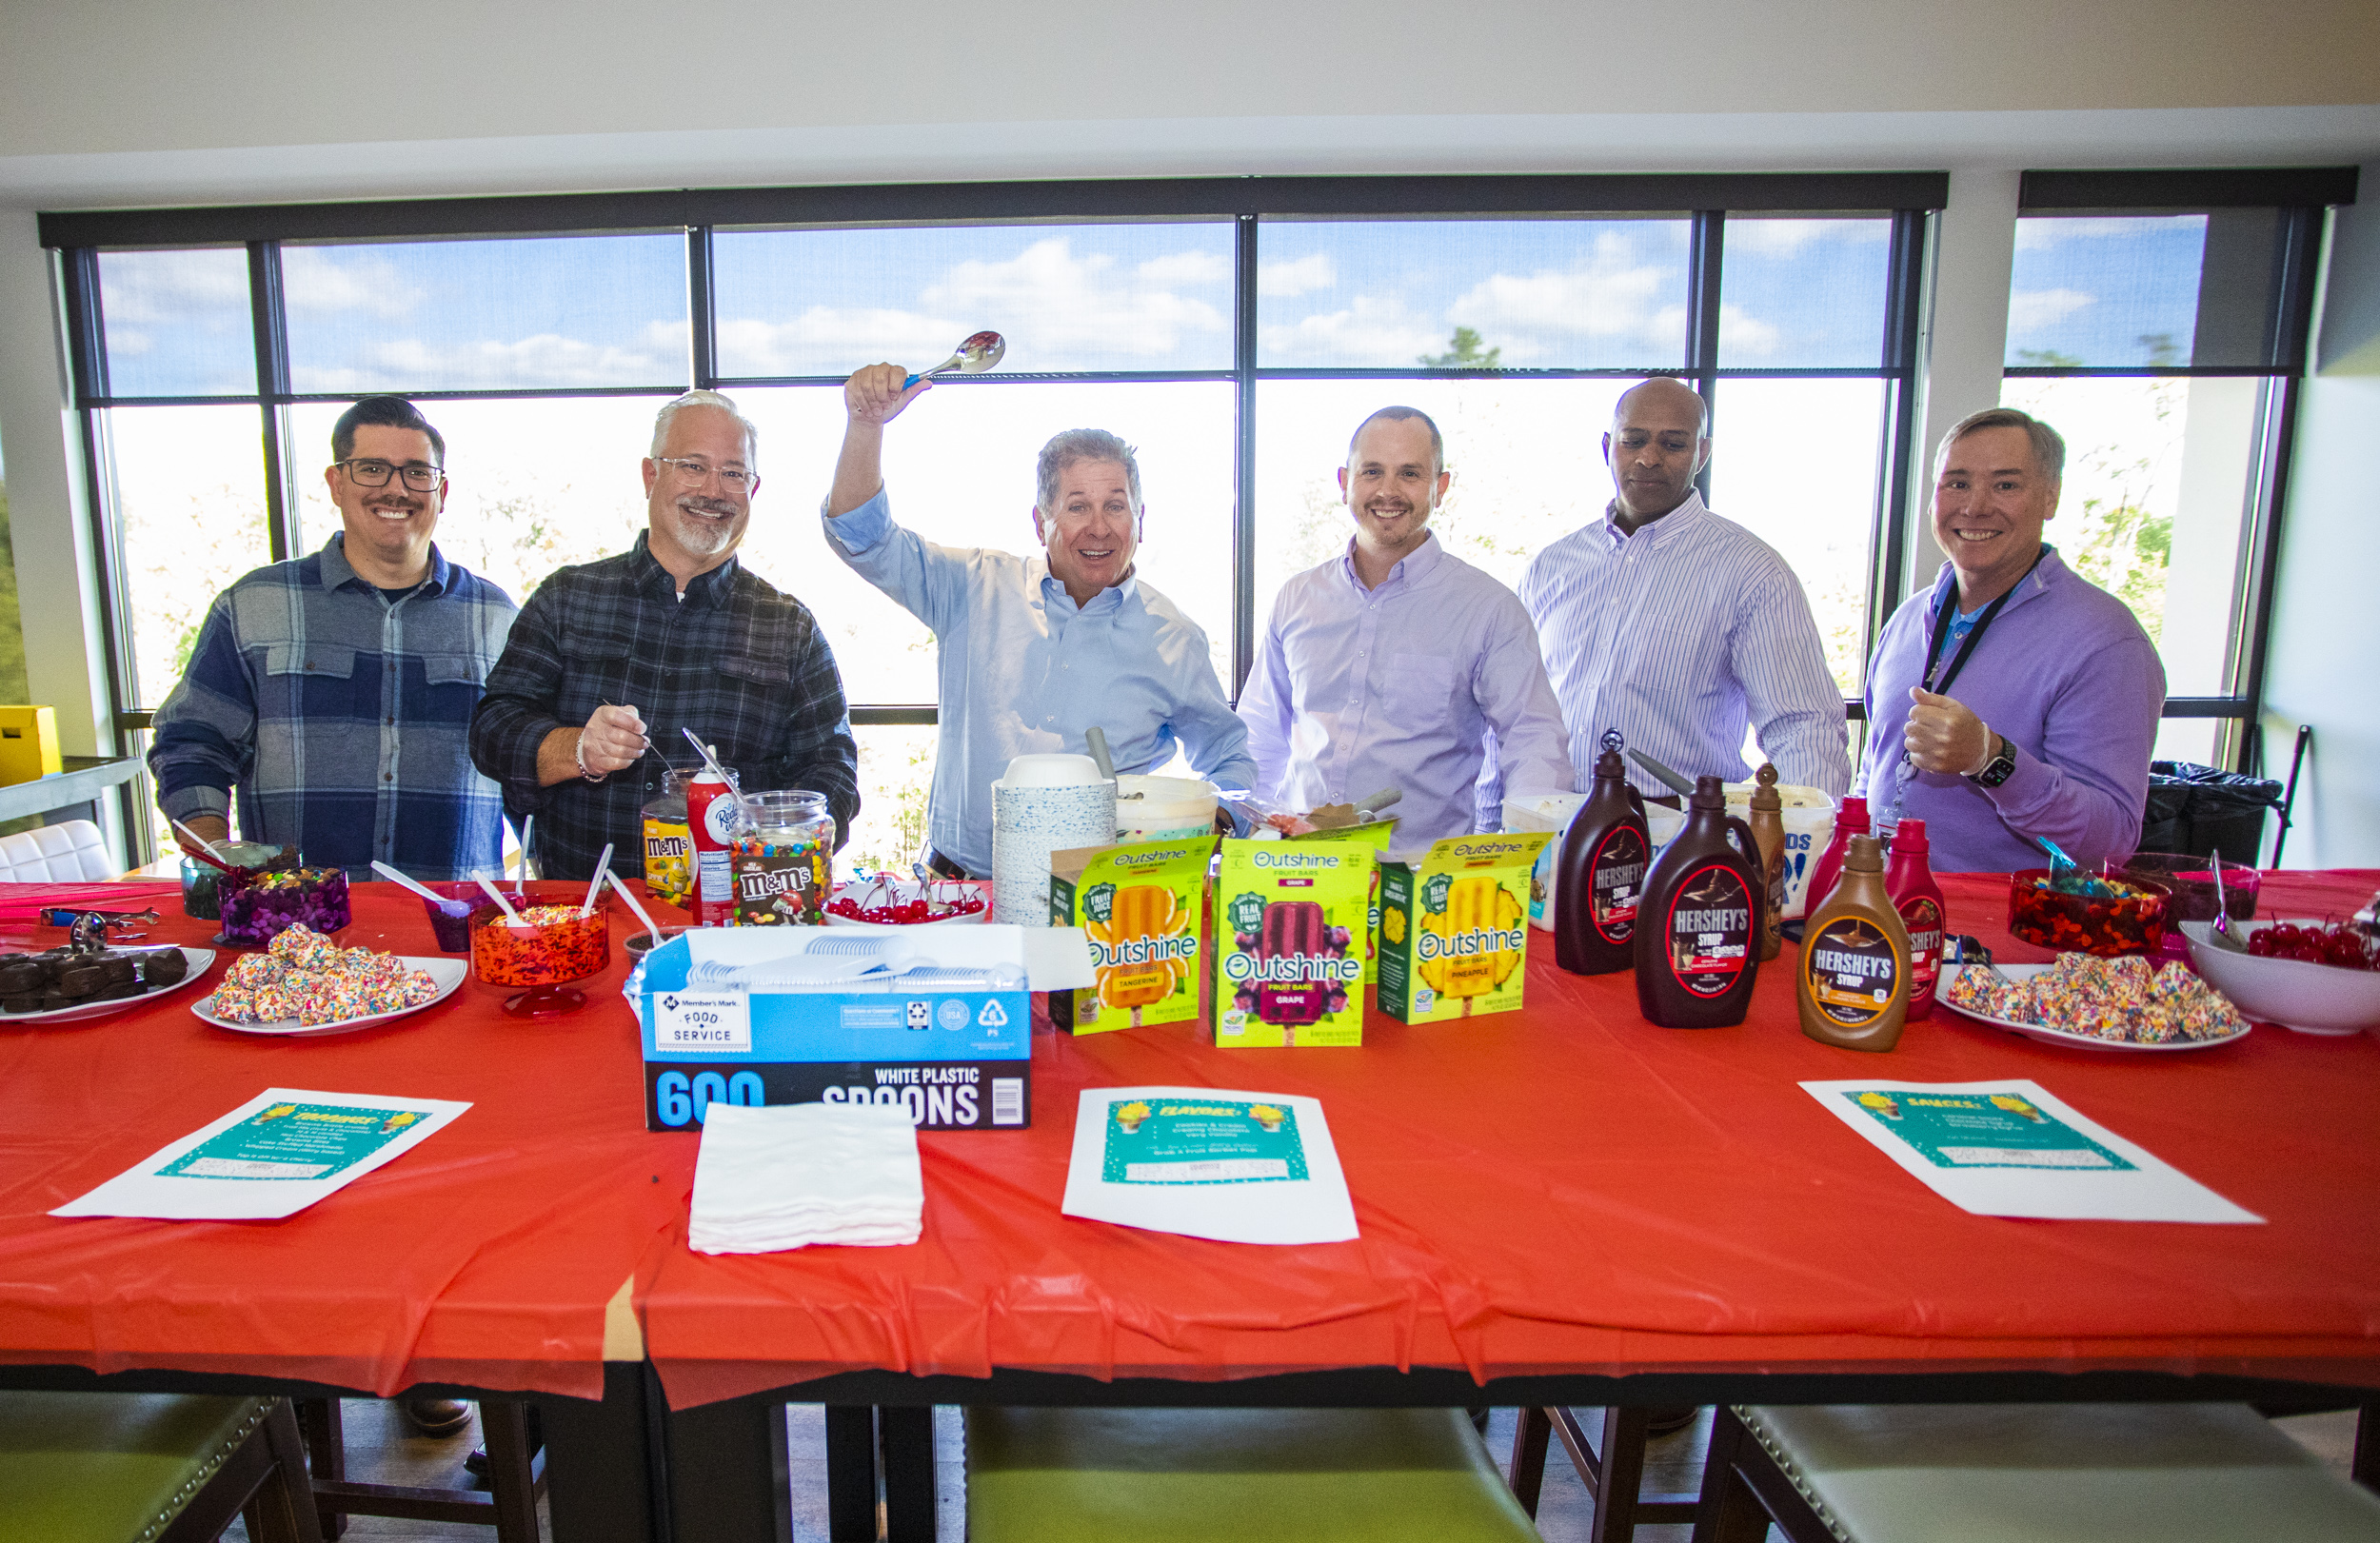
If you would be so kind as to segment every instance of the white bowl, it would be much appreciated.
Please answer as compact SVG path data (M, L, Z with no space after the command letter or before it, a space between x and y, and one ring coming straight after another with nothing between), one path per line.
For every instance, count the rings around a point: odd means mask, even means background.
M1040 787L1090 785L1109 781L1101 775L1096 762L1086 755L1057 753L1034 753L1017 756L1007 764L1001 781L1010 787Z
M2344 1035L2380 1026L2380 973L2251 955L2211 941L2211 921L2184 921L2180 927L2190 945L2192 965L2204 979L2227 996L2249 1019L2276 1023L2298 1032L2321 1035ZM2282 918L2232 924L2230 935L2241 940Z

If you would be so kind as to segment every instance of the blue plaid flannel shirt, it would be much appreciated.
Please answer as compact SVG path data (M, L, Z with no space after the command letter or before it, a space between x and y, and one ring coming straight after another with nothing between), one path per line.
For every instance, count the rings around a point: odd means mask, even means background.
M162 810L175 819L226 814L236 787L241 833L248 839L298 846L307 864L365 871L375 858L421 879L461 877L502 864L503 808L500 789L472 766L466 743L471 718L517 611L504 590L444 558L433 544L428 583L393 603L351 568L339 534L315 554L252 570L217 597L207 616L184 677L155 714L149 763Z

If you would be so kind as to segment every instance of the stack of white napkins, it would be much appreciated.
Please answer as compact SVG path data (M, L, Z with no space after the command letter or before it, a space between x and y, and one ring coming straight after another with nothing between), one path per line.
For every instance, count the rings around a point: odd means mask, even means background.
M915 1129L903 1105L804 1103L764 1107L737 1106L714 1099L707 1108L693 1187L688 1239L691 1249L705 1253L771 1252L813 1244L903 1245L917 1242L922 1231L922 1184Z

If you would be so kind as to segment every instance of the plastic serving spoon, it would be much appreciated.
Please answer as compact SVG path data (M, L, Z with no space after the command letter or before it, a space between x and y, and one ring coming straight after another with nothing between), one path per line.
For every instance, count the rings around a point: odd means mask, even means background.
M459 917L467 915L471 908L471 902L441 896L429 890L426 886L383 861L376 860L369 864L373 870L384 878L397 883L436 906L446 915Z
M995 367L1004 356L1005 343L1001 333L986 330L968 336L949 359L928 369L908 375L903 384L903 390L931 376L953 370L966 374L982 373Z

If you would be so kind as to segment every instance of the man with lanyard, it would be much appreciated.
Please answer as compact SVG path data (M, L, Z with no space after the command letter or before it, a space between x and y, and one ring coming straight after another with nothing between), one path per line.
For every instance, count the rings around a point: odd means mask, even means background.
M588 880L606 845L616 877L642 876L641 807L660 791L665 766L694 762L686 729L712 746L748 792L793 788L822 794L837 822L837 847L848 841L860 803L855 743L838 666L810 609L756 576L736 558L759 486L756 430L725 395L697 389L662 406L642 471L648 523L628 552L551 574L531 595L494 670L469 736L472 759L503 786L507 809L517 818L537 817L533 854L546 879Z
M464 754L468 723L516 613L504 590L448 561L431 541L446 497L443 439L408 400L382 395L360 400L335 422L326 480L343 525L317 553L253 570L230 585L210 606L183 678L155 713L149 762L161 810L209 841L224 839L234 788L245 840L297 846L307 864L342 867L368 880L375 859L421 878L450 879L501 871L503 830L500 790Z
M1550 544L1532 561L1518 590L1541 642L1544 663L1570 731L1569 755L1581 776L1596 762L1604 730L1616 726L1631 744L1689 779L1706 774L1737 781L1751 774L1743 754L1748 727L1784 781L1840 795L1852 780L1842 696L1826 664L1821 639L1801 584L1780 555L1747 529L1710 511L1693 484L1713 447L1703 400L1679 381L1661 376L1622 393L1601 445L1615 494L1603 516ZM1669 790L1632 763L1629 777L1646 795L1669 799Z
M1390 406L1360 424L1337 476L1356 530L1345 551L1282 585L1239 707L1259 772L1259 794L1266 803L1299 811L1394 786L1403 793L1393 855L1419 854L1436 840L1500 829L1500 794L1568 793L1575 780L1563 725L1526 611L1511 589L1446 551L1429 524L1450 482L1438 425L1418 408Z
M2085 866L2130 855L2138 837L2166 680L2155 647L2125 603L2074 574L2040 537L2060 498L2065 442L2052 427L2014 408L1993 408L1964 418L1947 433L1938 453L1933 529L1948 559L1934 585L1902 603L1884 629L1868 672L1869 741L1862 786L1881 827L1909 817L1925 820L1934 867L1945 871L2008 871L2043 862L2038 838L2049 838Z
M1198 774L1229 790L1245 790L1254 777L1244 728L1223 698L1204 632L1135 570L1144 508L1132 448L1104 429L1075 429L1056 435L1040 452L1033 525L1046 555L1031 559L990 548L942 547L892 520L881 466L883 428L931 384L907 385L902 367L882 363L862 368L845 383L846 431L823 515L829 547L858 573L931 628L939 643L940 730L928 817L929 859L941 872L982 877L991 872L991 784L1020 753L1083 752L1087 728L1102 728L1119 772L1140 773L1166 763L1179 743Z

